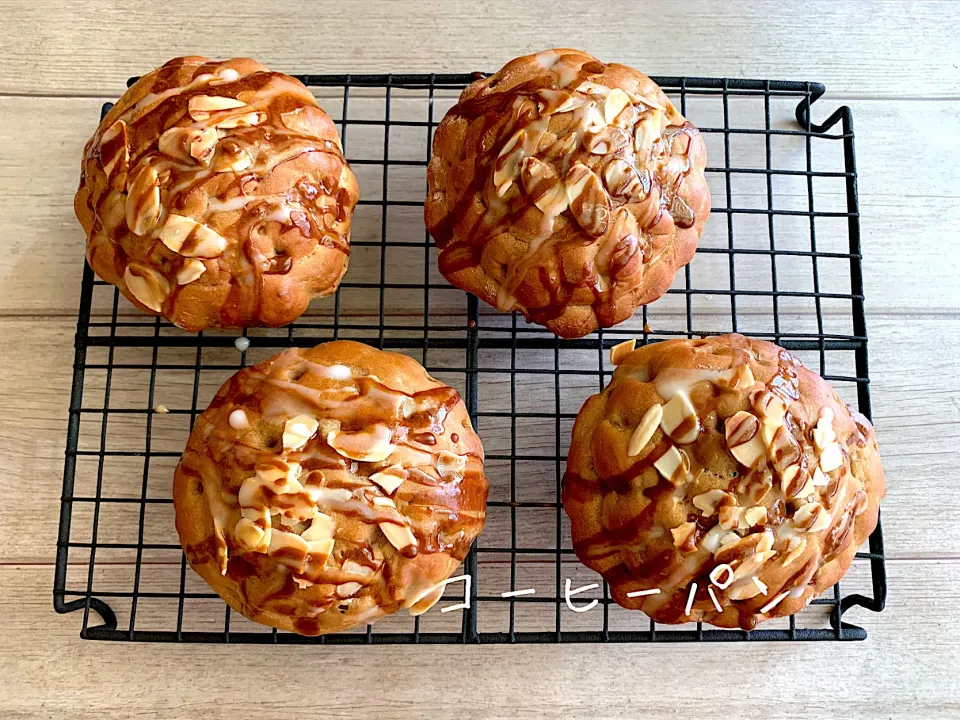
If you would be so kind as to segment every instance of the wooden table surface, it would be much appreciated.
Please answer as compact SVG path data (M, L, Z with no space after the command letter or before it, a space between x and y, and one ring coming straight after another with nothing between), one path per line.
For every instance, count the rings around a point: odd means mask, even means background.
M229 3L0 0L0 228L6 251L0 257L0 523L0 718L241 718L264 714L328 717L630 717L693 716L957 717L960 713L960 624L954 618L960 593L960 525L950 518L957 497L957 450L960 445L960 284L957 280L960 241L952 211L960 201L960 4L953 2L673 2L532 2L497 0L415 2L240 0ZM878 615L858 610L847 617L870 630L866 642L636 645L353 647L163 645L80 641L78 614L56 616L50 602L84 237L71 211L82 146L93 129L101 103L121 93L126 79L182 54L255 57L276 70L291 72L460 72L495 69L511 57L553 46L583 47L605 60L627 62L650 74L814 80L828 86L819 113L847 103L855 114L873 413L889 482L883 513L890 592L886 610Z

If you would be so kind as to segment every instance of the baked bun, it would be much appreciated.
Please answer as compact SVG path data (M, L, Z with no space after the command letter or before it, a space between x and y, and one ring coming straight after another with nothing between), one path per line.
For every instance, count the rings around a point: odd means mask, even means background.
M138 80L106 115L85 149L75 211L88 236L87 257L92 269L146 313L160 314L182 328L195 331L213 327L283 326L301 316L312 298L333 294L348 265L351 215L358 198L357 182L344 157L335 125L303 84L289 76L271 72L250 58L217 62L201 57L177 58Z
M340 631L406 608L414 615L427 611L443 594L442 582L458 567L484 523L488 485L483 470L483 450L458 392L430 377L413 359L348 341L335 341L309 349L289 349L231 377L195 424L175 475L173 490L177 529L189 563L235 610L258 622L307 635Z
M710 195L704 176L706 152L702 137L649 77L622 64L604 64L580 50L558 49L514 59L494 75L472 82L437 128L429 170L425 221L438 246L440 272L455 286L475 294L502 311L518 311L562 337L582 337L598 327L610 327L632 316L638 306L654 301L668 290L678 269L690 261L710 209Z
M749 630L766 619L794 614L843 576L857 550L875 528L885 482L873 428L866 418L845 404L821 377L805 368L790 353L769 342L727 335L703 340L672 340L631 350L631 345L615 347L611 357L617 368L605 391L588 399L575 422L563 488L563 504L571 520L574 551L583 563L604 576L617 603L664 623L695 621ZM659 588L660 593L630 597L632 593Z

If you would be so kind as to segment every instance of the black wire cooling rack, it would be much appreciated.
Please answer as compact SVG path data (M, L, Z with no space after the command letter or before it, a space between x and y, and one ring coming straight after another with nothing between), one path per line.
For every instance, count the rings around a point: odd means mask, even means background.
M515 317L497 313L448 285L436 271L436 251L422 226L422 204L433 129L462 88L479 75L300 75L339 125L346 153L360 181L362 198L355 212L351 268L335 296L312 304L310 312L289 328L248 330L248 349L229 332L186 333L157 318L145 317L84 267L67 438L53 605L59 613L82 611L81 637L108 640L295 643L510 643L864 639L867 631L840 618L854 606L881 611L887 590L879 525L842 582L793 618L769 621L753 632L659 625L612 602L604 581L576 561L560 499L560 484L573 420L584 399L602 388L612 372L605 351L629 336L645 342L736 331L776 341L830 381L843 398L870 416L853 124L850 108L840 107L821 124L811 122L811 106L825 91L817 83L668 77L655 78L707 140L713 209L694 261L678 277L667 295L618 327L576 340L562 340ZM486 527L462 568L472 581L451 583L441 604L417 619L399 614L355 631L311 639L258 626L233 612L189 569L176 538L171 497L172 473L193 421L231 373L291 345L309 346L333 338L349 338L412 355L434 375L460 389L486 447L491 490ZM575 587L594 586L574 598L579 609L597 600L588 612L573 612L564 598L567 580Z

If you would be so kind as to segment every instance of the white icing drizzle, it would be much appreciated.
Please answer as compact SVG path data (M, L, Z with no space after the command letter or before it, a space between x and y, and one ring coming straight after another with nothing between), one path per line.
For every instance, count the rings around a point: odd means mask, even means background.
M535 56L536 60L544 70L548 70L552 69L560 59L560 55L552 50L539 53Z
M733 367L723 371L704 369L689 369L667 368L660 372L653 380L657 393L666 400L672 399L680 390L688 395L698 383L707 381L715 383L719 381L731 381L735 376L737 368Z
M228 420L231 427L238 430L242 430L249 427L249 421L247 416L243 409L236 409L230 413Z

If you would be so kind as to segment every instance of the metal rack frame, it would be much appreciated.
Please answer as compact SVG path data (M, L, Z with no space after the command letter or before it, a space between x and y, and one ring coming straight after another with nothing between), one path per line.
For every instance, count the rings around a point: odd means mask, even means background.
M603 613L602 625L591 631L563 629L562 569L576 562L572 550L561 541L561 425L576 414L561 412L561 379L569 375L594 376L601 390L611 372L604 368L604 352L622 339L616 327L578 340L563 340L509 318L481 313L477 299L468 294L463 320L444 323L431 322L430 291L448 288L430 281L430 237L392 237L387 230L388 207L423 205L419 202L390 200L388 189L388 169L398 165L427 166L435 126L434 101L437 90L458 90L481 75L303 75L297 77L310 87L343 89L342 115L337 120L348 158L353 165L374 164L383 167L382 198L359 203L382 208L380 240L354 241L354 246L380 249L380 283L352 282L349 273L336 295L331 318L304 317L280 336L250 336L251 347L280 349L294 344L307 346L346 335L378 347L420 351L427 370L463 374L463 398L482 436L485 417L509 420L513 437L509 453L488 454L488 459L510 463L510 500L490 500L491 512L510 513L510 546L485 546L482 533L462 568L474 578L459 632L421 632L419 617L410 633L367 631L308 638L281 632L230 632L231 610L226 607L222 631L184 631L184 600L215 595L185 591L186 561L180 556L180 592L156 592L141 583L141 561L145 551L179 549L172 526L170 543L144 543L144 518L147 505L168 500L147 497L151 458L176 456L173 452L151 452L151 433L158 369L176 368L194 372L193 406L170 410L196 419L200 372L218 366L203 362L204 349L231 346L235 337L213 334L164 334L172 326L158 318L119 319L120 294L114 289L110 320L95 319L92 310L95 288L106 285L84 267L75 349L54 587L54 607L58 613L83 612L81 638L106 640L340 644L630 642L717 640L862 640L867 631L841 618L854 605L880 612L885 603L886 583L881 527L870 536L869 549L856 555L869 566L872 594L842 594L839 584L812 604L829 606L829 627L799 628L791 616L788 628L755 630L675 629L649 621L638 612L638 629L613 629L609 617L613 604L605 583L596 598ZM733 174L755 174L766 178L767 208L714 207L712 223L727 223L727 247L700 247L697 255L718 254L729 257L729 289L695 288L687 265L684 287L668 291L685 297L686 326L649 330L647 306L642 309L643 330L629 333L643 343L665 338L714 334L715 329L693 327L693 298L700 296L729 296L731 329L737 331L737 299L749 295L770 297L774 327L768 337L789 350L819 352L821 376L833 381L855 383L859 410L870 417L870 404L853 123L851 109L841 106L819 125L811 121L811 106L826 90L818 83L660 76L654 80L687 111L688 97L712 97L722 103L723 127L699 127L724 138L723 164L706 170L724 177L729 202ZM505 598L485 587L478 559L482 556L509 556L511 589L516 587L518 556L548 557L555 565L553 594ZM102 489L104 459L113 455L143 457L140 498L112 497ZM97 550L125 550L136 554L133 588L126 592L96 590ZM111 502L139 505L139 532L136 544L98 542L101 509ZM122 367L150 371L147 405L142 410L110 408L111 374ZM554 501L533 503L517 500L519 459L553 463ZM145 415L144 451L115 452L107 449L109 416L122 413ZM552 547L522 547L518 542L518 513L530 507L555 514L557 530ZM523 413L517 410L518 375L542 373L553 377L555 404L543 412ZM424 282L392 283L386 281L387 251L393 247L424 249ZM423 288L423 326L391 323L385 304L386 290ZM517 420L554 420L555 454L525 454L517 445ZM351 323L341 316L341 293L345 288L379 293L378 324ZM778 304L782 299L811 298L816 309L818 333L790 333L781 323ZM789 214L810 218L810 250L777 249L773 219ZM770 258L771 290L737 289L734 259L751 254ZM733 217L749 213L768 216L769 249L746 249L735 245ZM424 160L390 160L391 127L422 127L428 141ZM136 603L143 597L179 603L175 628L138 628ZM764 136L767 166L760 168L737 167L731 163L731 138L741 134ZM806 168L785 170L772 164L771 139L783 135L801 137L806 145ZM383 127L383 159L352 159L349 128L363 125ZM777 286L777 265L808 257L813 267L813 292L781 290ZM789 175L806 178L807 210L775 209L774 177ZM486 372L510 376L510 412L486 411L479 386ZM816 218L846 218L847 252L824 252L817 249ZM849 261L850 293L821 293L818 261L829 258ZM842 213L815 210L815 178L844 178L846 206ZM427 118L421 121L391 119L391 93L397 89L422 92ZM383 119L354 119L349 114L351 89L383 90ZM734 98L752 98L763 104L764 127L741 128L730 122L729 102ZM852 303L852 333L825 332L821 303L830 299ZM516 609L531 602L555 617L555 628L547 631L517 629ZM843 149L843 172L823 172L813 169L813 143L831 143ZM75 495L76 462L85 455L98 459L98 475L94 495ZM503 631L478 630L478 615L487 603L509 603L509 623ZM774 128L771 121L771 98L797 98L795 129ZM85 372L93 367L106 372L102 409L84 405ZM93 506L92 535L88 540L70 535L74 510L81 505ZM163 347L197 348L194 364L158 365L158 349ZM80 450L81 418L100 417L99 450ZM826 372L827 352L853 353L855 375L831 375ZM596 370L564 369L562 359L572 350L597 352ZM538 350L553 357L553 369L518 367L518 352ZM85 558L86 588L67 584L71 551ZM120 348L142 348L149 361L131 364L114 361ZM463 364L431 363L431 351L462 350ZM510 363L487 367L480 362L484 350L510 351ZM130 601L129 626L121 628L110 602ZM90 348L107 348L106 363L89 362ZM152 330L152 334L129 333L130 328ZM91 612L100 615L100 624L92 623ZM245 351L236 367L247 365Z

